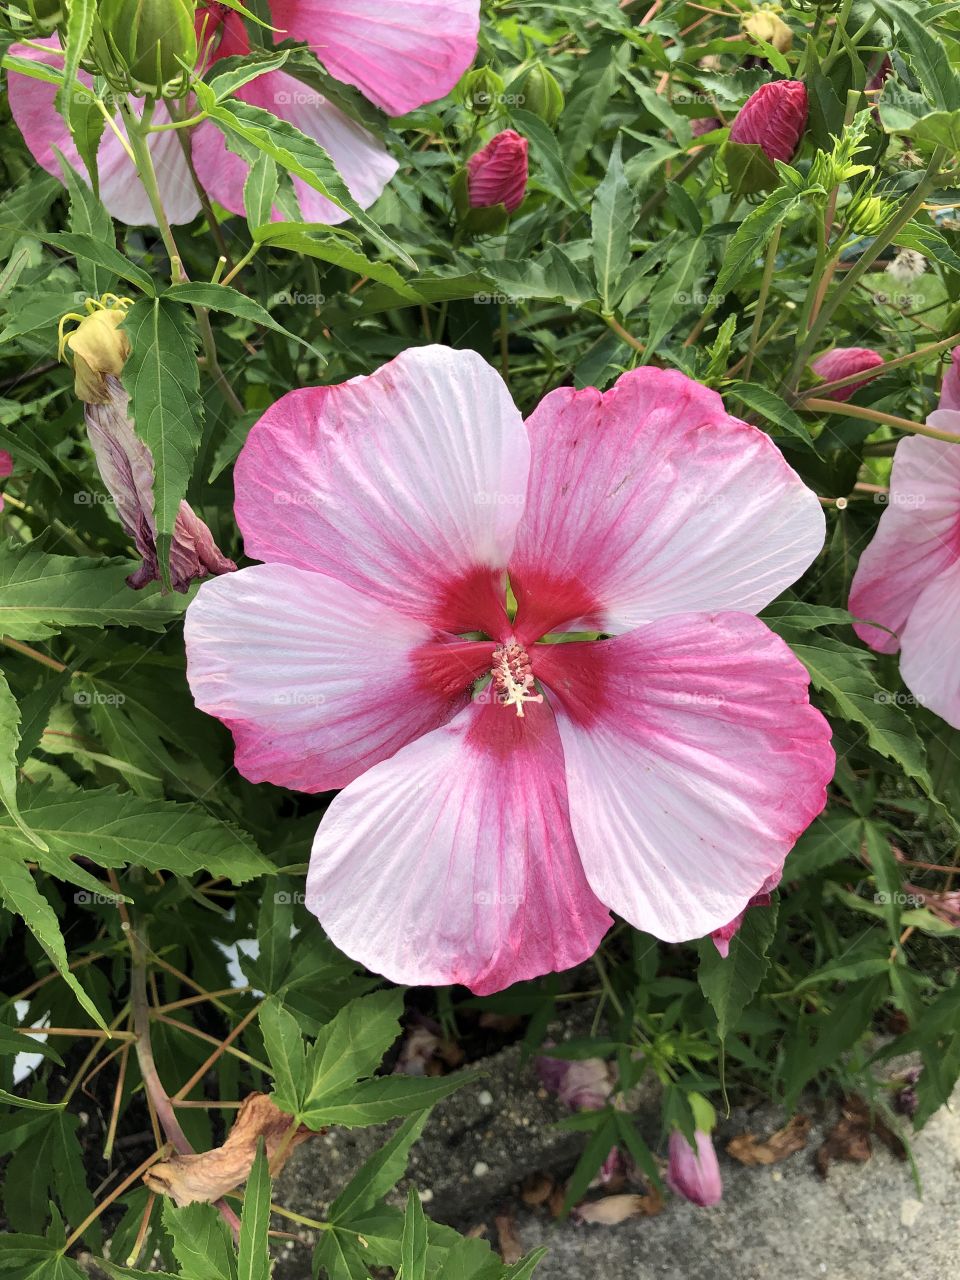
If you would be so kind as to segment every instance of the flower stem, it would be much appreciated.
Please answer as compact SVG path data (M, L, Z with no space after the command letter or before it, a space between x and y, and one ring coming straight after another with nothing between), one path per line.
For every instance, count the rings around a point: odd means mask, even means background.
M898 430L950 443L960 444L960 435L942 432L931 427L865 407L826 399L809 398L795 402L794 408L798 410L819 413L835 413L877 423L879 425L888 425Z
M775 228L769 244L755 315L750 337L748 350L743 371L743 379L749 382L760 334L767 300L775 267L782 229L782 223Z

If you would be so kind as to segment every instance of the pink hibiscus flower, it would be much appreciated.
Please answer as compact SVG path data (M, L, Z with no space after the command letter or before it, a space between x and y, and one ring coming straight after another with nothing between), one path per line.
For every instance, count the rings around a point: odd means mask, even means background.
M271 0L270 8L277 39L306 40L331 75L359 88L367 98L396 116L447 94L476 55L480 0L392 0L388 7L379 0ZM240 89L236 96L291 123L326 149L355 199L364 208L374 203L398 167L379 141L320 94L281 70L263 75ZM53 147L60 150L69 164L86 180L86 171L64 122L55 110L56 86L13 72L8 77L11 112L37 162L56 178L62 176ZM210 197L237 215L244 213L243 188L249 165L227 149L222 133L208 121L192 132L193 160L200 182ZM101 197L112 215L133 226L155 222L147 196L120 141L110 127L105 129L98 151ZM201 206L175 130L151 134L149 141L168 219L175 224L192 221ZM201 5L197 15L214 41L210 61L250 51L242 17L222 4ZM295 177L292 182L304 220L334 224L350 216ZM45 50L15 44L10 53L60 68L63 60L57 37L37 41ZM168 123L169 116L162 102L156 109L154 123ZM92 78L82 71L79 79L89 87Z
M854 626L861 639L878 653L900 653L900 672L905 683L920 704L930 708L955 728L960 728L960 445L918 436L901 438L895 453L887 503L873 539L862 554L851 587L849 609L860 621ZM953 349L952 362L945 375L939 408L928 419L928 425L951 434L960 434L960 347Z
M196 703L231 727L243 776L312 792L344 788L326 810L312 853L306 901L342 951L399 983L464 983L480 994L589 958L617 912L635 926L672 942L702 936L732 920L783 862L797 836L822 809L834 761L826 720L809 704L807 674L786 645L753 615L803 573L823 544L821 506L764 433L727 415L718 395L676 372L645 368L624 375L610 391L557 389L523 422L498 374L474 352L429 347L409 350L371 376L288 393L255 424L235 466L236 512L248 556L267 562L203 585L186 616L187 673ZM599 632L609 638L539 644L546 636ZM519 608L507 608L507 575Z

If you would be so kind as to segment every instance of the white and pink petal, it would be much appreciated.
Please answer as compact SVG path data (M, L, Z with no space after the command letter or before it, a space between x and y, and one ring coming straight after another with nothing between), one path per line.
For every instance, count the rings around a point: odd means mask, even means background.
M332 76L359 88L369 100L396 116L448 94L477 55L480 0L390 0L389 5L380 0L270 0L273 23L282 30L277 39L289 37L307 42Z
M889 496L875 534L861 556L851 587L849 609L859 621L854 627L862 640L880 653L894 653L899 648L902 633L918 600L950 566L960 560L960 446L916 436L900 439L894 458ZM960 413L941 409L929 419L942 429L960 433Z
M441 630L457 633L479 629L497 638L505 631L504 579L527 484L529 445L522 421L499 374L475 353L433 346L409 349L374 374L334 386L296 390L282 397L252 429L235 465L236 513L249 557L312 569L331 576Z
M751 614L680 615L601 642L538 646L533 666L555 707L564 751L572 827L588 881L598 897L636 927L670 942L689 940L721 928L741 913L762 883L779 872L796 838L822 809L835 763L828 724L808 701L808 674L783 641Z
M592 954L610 923L609 914L589 888L576 852L568 815L562 751L553 714L545 704L530 704L522 720L495 702L478 700L443 728L416 741L357 780L335 798L321 823L311 857L306 900L337 947L365 966L399 983L440 985L459 982L480 995L581 962Z
M927 583L912 608L902 634L900 668L904 682L920 704L930 709L955 728L960 729L960 560L956 560L938 576Z
M237 769L251 782L269 782L309 793L340 788L420 735L438 727L467 703L471 683L490 668L491 644L439 644L428 626L403 616L332 578L283 565L256 565L204 584L186 613L185 632L189 683L197 706L225 723L235 736Z
M766 434L727 415L719 395L677 372L643 367L621 377L610 391L559 389L546 397L527 421L532 450L529 491L509 572L520 606L516 629L524 641L572 623L618 633L668 615L696 610L735 609L755 613L803 574L822 547L825 525L821 506Z
M14 71L8 72L8 91L11 113L37 163L62 182L62 175L54 148L89 186L89 177L70 134L55 106L57 86ZM129 225L155 225L155 217L147 194L125 147L112 128L105 126L98 151L97 162L101 199L112 216ZM200 202L175 130L150 134L148 142L157 174L164 210L169 221L174 224L190 222L200 212ZM63 56L56 36L36 42L43 50L23 45L13 45L9 53L62 70ZM160 102L153 117L158 124L170 122L166 107ZM89 88L92 84L91 76L80 70L77 78ZM113 119L122 135L127 136L120 115ZM135 108L142 109L142 100L134 99Z

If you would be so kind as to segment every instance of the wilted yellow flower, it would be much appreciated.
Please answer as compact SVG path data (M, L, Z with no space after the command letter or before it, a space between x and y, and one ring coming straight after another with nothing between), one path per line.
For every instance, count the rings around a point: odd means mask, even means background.
M791 28L773 11L765 8L756 10L742 19L742 27L744 31L755 36L776 49L779 53L786 53L792 48L793 36Z
M88 299L86 303L87 314L69 313L61 318L59 330L59 359L65 359L65 351L68 347L72 355L75 375L75 393L84 403L101 404L107 401L105 381L107 374L119 378L131 349L127 334L119 328L132 301L106 293L100 300ZM64 327L68 321L78 321L78 327L66 334Z

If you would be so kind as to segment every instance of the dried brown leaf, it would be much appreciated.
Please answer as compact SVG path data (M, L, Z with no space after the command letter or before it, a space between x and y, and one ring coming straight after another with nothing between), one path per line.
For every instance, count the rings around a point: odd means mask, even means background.
M549 1174L542 1172L535 1172L525 1178L521 1188L521 1198L526 1205L533 1207L545 1204L550 1198L555 1186L554 1180Z
M495 1223L498 1239L498 1250L504 1263L511 1266L520 1260L524 1254L524 1249L517 1233L516 1220L512 1213L506 1212L495 1217Z
M756 1166L768 1166L782 1161L806 1146L810 1127L810 1119L803 1115L795 1115L787 1124L767 1138L761 1139L750 1131L736 1136L727 1143L726 1151L742 1164Z
M263 1137L272 1173L277 1173L296 1146L312 1136L312 1131L302 1126L286 1141L292 1121L290 1116L279 1110L267 1095L256 1093L245 1098L227 1138L222 1146L204 1153L174 1156L155 1165L144 1174L143 1181L151 1191L169 1196L179 1208L197 1202L213 1202L242 1184L248 1176L255 1157L259 1138Z
M654 1216L660 1213L664 1206L664 1200L654 1188L647 1195L623 1194L612 1195L600 1199L582 1202L573 1209L572 1215L577 1221L603 1225L615 1225L637 1216Z

